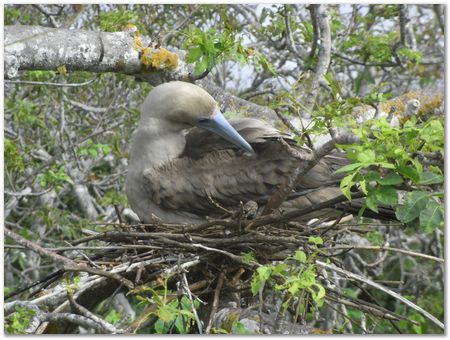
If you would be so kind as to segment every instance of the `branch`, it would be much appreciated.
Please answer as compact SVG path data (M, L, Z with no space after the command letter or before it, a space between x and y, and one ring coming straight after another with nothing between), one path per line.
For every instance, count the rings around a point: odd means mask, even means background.
M208 324L205 332L206 334L210 334L212 326L213 321L216 313L217 313L217 309L219 304L220 291L221 292L225 277L225 275L222 271L219 276L218 282L216 286L211 312L209 318Z
M420 257L425 259L432 260L438 262L444 263L446 261L442 258L441 258L430 255L419 253L403 249L396 248L385 246L361 246L355 245L357 246L349 245L340 245L329 248L323 248L321 249L333 250L338 249L361 250L387 251L397 252L416 257Z
M311 5L311 13L317 14L318 24L320 31L320 40L318 61L314 71L314 75L312 81L309 91L310 91L310 95L306 99L305 108L306 106L306 112L309 112L312 108L314 104L315 99L317 96L317 91L321 81L323 80L326 73L330 64L331 58L331 34L329 21L327 15L326 8L321 4L319 5Z
M178 50L169 51L162 48L150 47L149 54L145 56L151 62L151 66L145 66L142 62L141 53L143 48L151 46L152 38L139 36L137 32L128 31L118 32L100 32L80 30L59 29L36 26L29 26L16 25L12 26L5 26L5 74L7 78L17 77L19 70L54 70L63 65L68 71L113 72L135 75L153 85L157 85L171 80L187 80L191 78L190 68L184 61L184 53Z
M107 277L118 281L123 284L130 289L135 288L132 282L126 279L115 273L109 272L103 270L92 268L82 264L79 264L72 260L63 256L57 254L42 247L35 243L30 241L4 227L5 235L11 238L19 244L27 248L36 252L41 256L48 257L58 263L62 263L65 271L76 272L81 271L99 275Z
M82 83L57 83L49 82L29 81L25 81L17 80L19 81L13 80L5 80L6 85L7 84L17 84L32 85L45 86L66 87L80 87L88 85L92 83L98 79L98 75L92 79Z
M442 329L444 329L444 324L428 312L423 309L405 298L399 294L371 280L363 277L359 275L334 266L325 263L317 260L315 263L321 267L334 271L352 279L366 283L366 284L384 292L389 295L402 302L411 308L415 310L421 314L426 318L432 322L437 326Z
M85 317L90 319L97 323L110 334L124 333L126 331L119 329L118 329L113 325L99 317L93 313L83 306L77 303L72 293L68 290L67 292L67 296L71 306L74 312Z

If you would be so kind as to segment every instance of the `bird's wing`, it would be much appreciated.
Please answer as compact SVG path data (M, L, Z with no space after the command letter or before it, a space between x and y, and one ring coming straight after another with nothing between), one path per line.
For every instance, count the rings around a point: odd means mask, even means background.
M291 142L290 138L265 123L253 119L231 122L234 127L255 149L256 155L252 156L245 155L220 138L215 139L215 135L201 130L191 131L187 136L187 146L182 156L156 168L147 169L144 173L147 191L155 203L166 209L187 211L200 215L218 216L224 213L218 206L227 208L236 207L240 201L245 202L252 200L261 202L268 198L292 173L302 159L302 155L306 157L308 153L305 149L296 147L296 152L292 152L289 145L284 140ZM313 189L330 180L332 172L325 162L321 162L303 177L298 186L303 189ZM215 151L209 151L212 145Z
M292 136L286 133L281 132L264 121L250 118L244 119L233 119L229 121L235 130L250 144L259 144L267 142L267 140L272 139L283 138L286 142L296 144ZM227 149L236 149L236 147L221 137L206 130L199 128L192 128L186 135L186 145L183 153L181 157L197 158L202 157L208 152Z

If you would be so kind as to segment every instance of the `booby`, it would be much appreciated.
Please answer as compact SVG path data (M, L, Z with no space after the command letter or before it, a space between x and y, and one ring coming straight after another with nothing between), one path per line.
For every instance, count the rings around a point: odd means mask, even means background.
M310 155L312 151L297 145L293 137L276 129L267 123L257 119L236 119L228 121L222 114L218 103L201 87L187 82L173 81L157 86L152 89L142 105L140 121L133 137L125 188L130 206L144 223L153 223L156 218L168 223L196 223L223 216L225 210L233 210L242 202L255 201L262 207L267 200L292 173L302 159L302 155ZM303 193L286 202L282 208L300 207L321 202L341 194L338 186L329 186L330 181L336 183L332 174L333 170L326 161L321 161L299 180L295 190Z

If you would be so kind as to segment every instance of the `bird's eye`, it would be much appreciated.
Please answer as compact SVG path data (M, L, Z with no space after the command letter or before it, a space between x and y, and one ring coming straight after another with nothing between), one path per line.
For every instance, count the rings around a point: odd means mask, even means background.
M200 118L196 121L199 123L206 123L210 121L210 119L206 118Z

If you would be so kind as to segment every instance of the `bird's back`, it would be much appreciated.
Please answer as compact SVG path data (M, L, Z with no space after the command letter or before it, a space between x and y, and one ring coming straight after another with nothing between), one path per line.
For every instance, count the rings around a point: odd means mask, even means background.
M241 202L255 201L262 205L285 180L290 177L301 161L311 157L311 152L307 149L296 145L295 140L288 134L281 132L264 122L256 119L240 119L229 121L239 134L252 145L257 155L249 156L220 137L202 129L194 128L186 134L186 147L180 156L158 167L145 170L144 175L147 190L155 203L169 213L187 212L199 216L219 217L224 214L224 209L234 209ZM297 183L296 190L303 193L303 199L295 198L299 202L307 203L334 197L340 193L337 187L329 188L330 184L335 184L330 163L323 159Z

